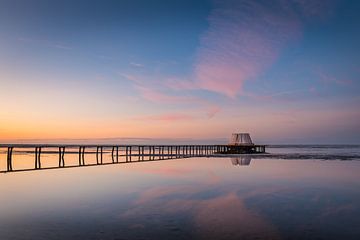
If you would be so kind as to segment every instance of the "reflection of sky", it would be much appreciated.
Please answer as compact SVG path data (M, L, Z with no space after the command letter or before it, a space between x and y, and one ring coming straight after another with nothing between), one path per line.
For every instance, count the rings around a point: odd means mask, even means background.
M360 211L360 177L358 173L360 169L360 162L356 161L272 160L253 159L248 167L234 167L229 158L193 158L169 161L83 168L6 174L0 175L1 184L0 217L0 239L7 239L17 235L16 239L37 238L46 232L54 239L66 238L78 236L90 239L98 237L103 239L157 237L179 239L187 238L238 239L243 237L258 238L302 237L332 239L344 238L356 239L360 236L358 215Z

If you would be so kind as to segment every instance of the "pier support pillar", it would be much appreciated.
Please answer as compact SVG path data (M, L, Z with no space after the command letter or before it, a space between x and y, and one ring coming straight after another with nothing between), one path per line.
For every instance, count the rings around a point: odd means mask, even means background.
M59 167L65 167L64 154L65 156L65 147L59 147Z
M96 156L96 160L98 165L101 164L103 164L103 147L101 146L97 146ZM100 158L99 156L100 154Z
M85 165L85 161L84 157L85 153L85 146L79 146L79 166L83 166Z
M35 147L35 169L40 169L41 167L41 149L42 151L41 147Z
M118 163L118 151L119 147L117 146L113 146L112 149L112 163L116 163L114 162Z
M13 170L12 163L12 159L13 147L8 147L7 154L7 171L11 171Z

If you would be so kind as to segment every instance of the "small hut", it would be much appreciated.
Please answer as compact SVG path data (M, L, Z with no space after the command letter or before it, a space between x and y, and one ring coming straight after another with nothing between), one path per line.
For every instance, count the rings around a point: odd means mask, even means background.
M255 144L252 141L252 140L249 133L233 133L230 140L229 145L234 146L252 146Z
M253 143L249 133L233 133L231 136L229 144L227 145L225 149L222 153L231 154L242 154L261 153L265 153L265 145L256 145Z

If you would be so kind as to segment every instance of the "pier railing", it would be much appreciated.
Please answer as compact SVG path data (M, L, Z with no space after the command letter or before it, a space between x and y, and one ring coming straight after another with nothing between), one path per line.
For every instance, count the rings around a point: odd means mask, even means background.
M199 157L203 157L218 154L265 153L265 145L238 146L220 145L55 145L51 144L45 145L35 144L0 144L0 157L6 156L6 165L0 164L0 173L35 170L61 168L89 166L126 163L163 160L180 158ZM27 162L27 164L16 164L19 166L14 166L14 156L17 156L16 162L20 162L25 155L28 157L33 154L33 162ZM49 159L43 159L42 157L52 155L51 165ZM71 159L66 159L64 155L72 155ZM89 159L91 155L93 159ZM57 158L55 162L53 158Z

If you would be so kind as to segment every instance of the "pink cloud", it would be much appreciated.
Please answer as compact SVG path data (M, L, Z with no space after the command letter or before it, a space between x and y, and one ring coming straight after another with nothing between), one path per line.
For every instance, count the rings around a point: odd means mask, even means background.
M212 105L208 107L207 110L207 114L208 118L210 118L214 117L217 113L221 111L221 108L219 106L215 105Z
M185 79L173 77L172 77L165 79L164 85L170 89L179 90L192 90L199 89L199 86L196 85L196 81L195 83L192 79Z
M209 29L203 36L201 40L201 46L198 52L195 67L195 79L197 85L204 89L224 94L230 97L235 97L242 89L244 82L252 79L260 74L276 60L281 51L290 41L298 38L301 34L301 24L296 14L292 9L289 3L278 1L273 2L274 7L269 8L266 3L262 4L251 1L216 1L216 7L211 14L209 18Z
M130 75L124 74L120 75L133 82L141 97L152 102L163 104L185 104L195 106L199 108L199 110L205 112L206 116L210 118L214 117L217 113L221 111L221 107L197 96L185 95L171 95L174 91L178 93L180 90L184 90L182 86L172 87L172 89L166 89L162 89L162 91L151 86L154 83L150 80L146 81L146 78ZM171 81L175 81L179 83L179 81L174 79L169 80L165 82L164 86L168 88L171 84ZM157 86L162 87L163 86L160 82ZM168 117L165 119L176 119ZM188 87L190 88L194 87L189 85ZM148 84L149 81L152 84ZM160 119L164 119L162 116ZM168 92L164 93L165 90ZM181 119L184 120L185 118Z

